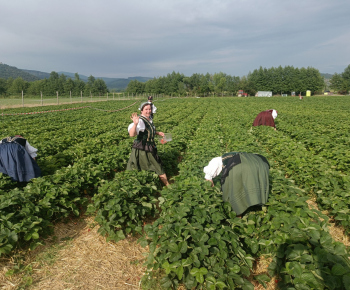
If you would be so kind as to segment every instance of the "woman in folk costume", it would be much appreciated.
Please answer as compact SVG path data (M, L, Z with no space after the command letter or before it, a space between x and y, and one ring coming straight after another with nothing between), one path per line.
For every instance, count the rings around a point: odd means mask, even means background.
M164 185L169 185L164 169L161 162L160 158L157 153L157 148L154 139L156 134L164 137L164 133L156 131L156 129L151 118L151 104L147 102L141 104L140 108L141 112L141 116L139 116L135 113L132 114L131 118L133 122L129 125L128 129L130 137L134 137L137 136L137 139L133 143L131 155L128 162L127 166L127 170L145 170L152 171L156 172L159 176Z
M233 209L239 217L241 215L250 207L256 205L262 205L267 202L269 191L269 164L267 160L264 156L257 154L241 152L230 152L232 153L227 153L220 157L213 158L205 168L204 166L205 179L211 182L214 187L213 179L221 173L221 189L223 193L223 200L230 203Z
M5 138L0 141L0 172L10 176L13 181L26 182L34 178L41 176L41 171L35 160L38 150L30 145L26 139L19 135L9 137Z
M274 128L276 131L276 128L274 120L277 116L278 111L271 109L271 110L267 110L259 113L255 119L253 123L253 126L259 126L261 125L270 126Z
M153 98L152 96L148 96L148 103L152 104L151 105L151 117L153 120L153 115L155 114L157 109L155 105L153 103Z

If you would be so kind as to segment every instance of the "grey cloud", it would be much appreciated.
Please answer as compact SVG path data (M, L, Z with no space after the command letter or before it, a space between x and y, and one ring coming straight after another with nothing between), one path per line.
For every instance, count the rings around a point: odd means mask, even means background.
M165 1L157 0L143 1L139 0L123 1L104 0L100 1L57 0L47 1L34 0L30 1L2 1L0 13L0 61L4 63L22 68L46 71L71 71L87 75L117 77L127 77L137 75L153 77L177 71L183 74L224 72L231 75L242 76L261 66L266 67L292 65L296 67L312 66L323 72L342 72L349 63L348 53L350 44L348 21L350 2L343 0L332 1L320 0L293 1L261 0L223 0Z

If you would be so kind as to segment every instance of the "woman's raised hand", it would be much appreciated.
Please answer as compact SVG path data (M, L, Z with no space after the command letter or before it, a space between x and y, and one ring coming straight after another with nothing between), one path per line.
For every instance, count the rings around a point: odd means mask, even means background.
M138 117L137 113L132 113L131 117L130 118L132 119L133 123L137 125L139 122L139 115Z

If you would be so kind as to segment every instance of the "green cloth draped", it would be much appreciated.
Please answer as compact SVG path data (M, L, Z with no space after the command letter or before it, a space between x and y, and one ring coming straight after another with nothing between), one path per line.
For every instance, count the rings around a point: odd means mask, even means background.
M250 153L240 153L241 163L231 169L222 186L223 196L223 200L229 202L238 216L245 212L250 206L266 204L269 192L269 167L267 163L262 160L260 156Z

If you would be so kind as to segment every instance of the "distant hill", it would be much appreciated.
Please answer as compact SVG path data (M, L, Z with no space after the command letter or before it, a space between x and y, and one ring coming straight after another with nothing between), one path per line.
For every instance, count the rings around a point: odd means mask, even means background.
M334 74L325 73L321 73L321 77L322 76L326 79L331 79L333 75Z
M50 73L33 70L23 69L19 69L15 67L0 63L0 78L7 79L11 77L14 79L21 77L26 81L34 81L42 79L46 79L50 77ZM114 90L118 91L126 89L128 83L132 80L137 80L141 82L145 82L153 78L139 76L126 78L112 78L93 76L97 79L100 79L104 80L109 90ZM60 74L58 75L65 74L68 78L75 79L75 73L61 71L56 73ZM89 77L84 75L79 74L79 78L86 83Z
M31 70L22 69L22 71L26 72L39 78L39 79L43 79L48 78L50 77L50 73L44 72L39 71Z
M106 78L102 77L101 79L103 79L109 89L117 89L115 90L125 89L131 80L136 80L140 82L145 82L151 79L153 79L152 78L137 76L138 77L120 78Z
M26 81L33 81L40 80L40 78L32 74L12 66L10 66L6 64L0 63L0 78L6 79L11 78L15 79L19 77Z
M122 90L126 88L128 84L131 80L137 80L140 82L145 82L153 78L139 76L126 78L118 78L98 77L94 76L96 80L97 79L101 79L104 80L108 88L108 89L112 90L113 89L118 90ZM75 78L75 73L65 72L58 72L58 74L63 74L73 79ZM82 75L79 74L80 79L86 82L88 80L88 76Z
M75 77L75 73L67 72L59 71L61 72L56 72L60 75L63 74L67 76L67 77L73 79L74 81ZM78 74L81 81L82 79L85 82L87 82L88 78L89 77L84 75ZM96 78L98 77L93 76Z
M114 90L118 91L126 89L126 88L128 84L131 80L137 80L141 82L145 82L153 78L139 76L126 78L117 78L99 77L95 76L94 75L95 79L100 79L104 80L109 90ZM41 71L27 70L23 70L36 76L41 79L48 78L49 78L50 74L51 73L39 72ZM59 75L63 74L67 76L69 78L74 79L75 77L75 73L61 71L56 73L60 74ZM83 75L79 74L79 77L82 81L87 82L88 78L88 76Z

